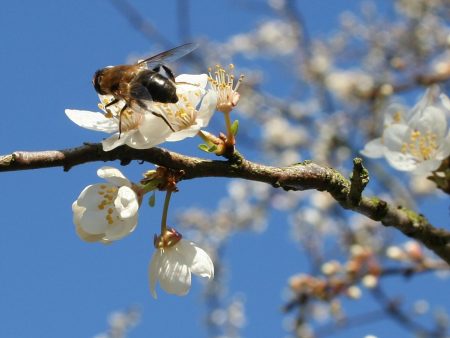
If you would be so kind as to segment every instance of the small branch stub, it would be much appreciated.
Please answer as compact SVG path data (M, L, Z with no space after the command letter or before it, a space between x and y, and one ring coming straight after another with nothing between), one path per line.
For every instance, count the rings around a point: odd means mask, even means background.
M369 173L362 164L362 158L355 158L353 161L353 171L350 180L351 184L348 199L352 206L356 206L360 203L361 199L362 193L369 181Z

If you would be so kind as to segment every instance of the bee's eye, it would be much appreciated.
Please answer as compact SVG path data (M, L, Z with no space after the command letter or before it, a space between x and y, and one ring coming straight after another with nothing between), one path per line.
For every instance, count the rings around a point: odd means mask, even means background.
M102 81L103 77L102 71L100 70L94 74L92 81L92 83L95 89L99 94L103 94L103 92L100 85Z

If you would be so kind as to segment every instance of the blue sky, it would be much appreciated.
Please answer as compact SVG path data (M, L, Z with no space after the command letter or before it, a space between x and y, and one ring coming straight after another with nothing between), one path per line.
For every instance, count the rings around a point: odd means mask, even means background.
M107 329L106 318L109 313L135 305L142 309L142 321L129 337L206 337L201 322L204 309L201 300L202 284L194 281L192 292L186 297L169 296L160 291L158 301L151 298L148 288L147 266L153 251L153 234L158 231L161 206L142 211L138 228L132 235L110 246L86 244L77 238L72 223L71 204L85 186L100 181L95 172L102 164L96 163L75 167L66 174L60 168L0 174L0 210L2 235L0 239L0 336L6 338L29 337L91 337ZM130 26L111 4L104 0L81 0L65 2L9 1L2 4L0 15L0 63L3 67L0 82L2 105L2 121L0 125L0 154L19 150L41 150L65 148L102 140L100 135L76 127L64 114L64 108L96 109L97 97L91 85L91 79L95 70L107 65L123 63L131 53L142 54L160 50ZM289 238L289 226L273 222L264 234L245 233L234 236L227 247L226 263L230 273L230 293L240 292L245 294L248 322L242 333L247 337L283 337L282 292L288 277L302 270L306 266L300 252ZM264 19L264 15L240 9L237 1L202 1L192 1L191 18L193 36L222 41L231 35ZM192 206L214 207L222 195L226 180L203 179L193 182L184 182L180 193L174 196L171 210ZM299 5L312 34L324 34L337 26L336 13L343 9L357 9L356 1L303 2ZM183 43L178 34L175 12L175 1L156 2L132 1L142 14L176 45ZM364 332L390 338L405 332L387 322L347 332L342 337L362 337ZM196 155L196 140L179 145L166 145L172 149ZM134 164L122 169L131 179L139 180L143 166ZM435 293L425 293L426 297L448 294L447 281L433 283ZM411 287L414 293L425 292L423 287L432 276L425 276ZM446 203L440 200L441 210L447 210ZM279 215L273 215L273 221L281 219Z

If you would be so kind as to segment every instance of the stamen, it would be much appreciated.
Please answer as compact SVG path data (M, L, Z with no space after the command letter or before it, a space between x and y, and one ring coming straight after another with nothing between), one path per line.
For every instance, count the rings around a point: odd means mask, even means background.
M426 160L430 159L438 148L437 139L437 135L428 130L424 135L418 130L413 130L410 134L410 142L408 143L406 142L402 144L401 149L401 153L408 153L420 160Z
M245 76L240 75L238 80L235 83L234 68L235 68L233 64L229 64L229 73L220 65L215 65L214 77L212 74L212 69L208 67L208 73L209 75L208 80L210 81L211 85L218 95L217 106L217 110L225 113L229 113L237 104L239 100L239 94L237 92Z

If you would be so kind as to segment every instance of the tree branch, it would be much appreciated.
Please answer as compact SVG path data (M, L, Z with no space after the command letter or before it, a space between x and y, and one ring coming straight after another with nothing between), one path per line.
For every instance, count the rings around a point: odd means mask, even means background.
M140 150L123 146L108 152L103 152L101 144L86 144L80 147L53 151L31 152L15 152L11 154L0 156L0 172L35 169L51 167L62 167L66 172L74 166L90 162L101 161L105 162L119 160L123 166L134 160L139 160L170 168L185 171L184 179L191 179L205 177L222 177L239 178L267 183L277 188L282 188L286 190L306 190L313 189L329 192L333 197L343 208L352 210L380 222L384 225L395 227L404 234L421 242L445 261L450 264L450 232L434 227L424 216L401 206L394 206L376 197L361 196L359 203L355 203L355 198L350 193L361 189L357 187L352 189L351 182L334 169L320 166L310 161L306 161L287 167L272 167L248 161L238 155L233 161L209 160L186 156L160 148L155 148Z

